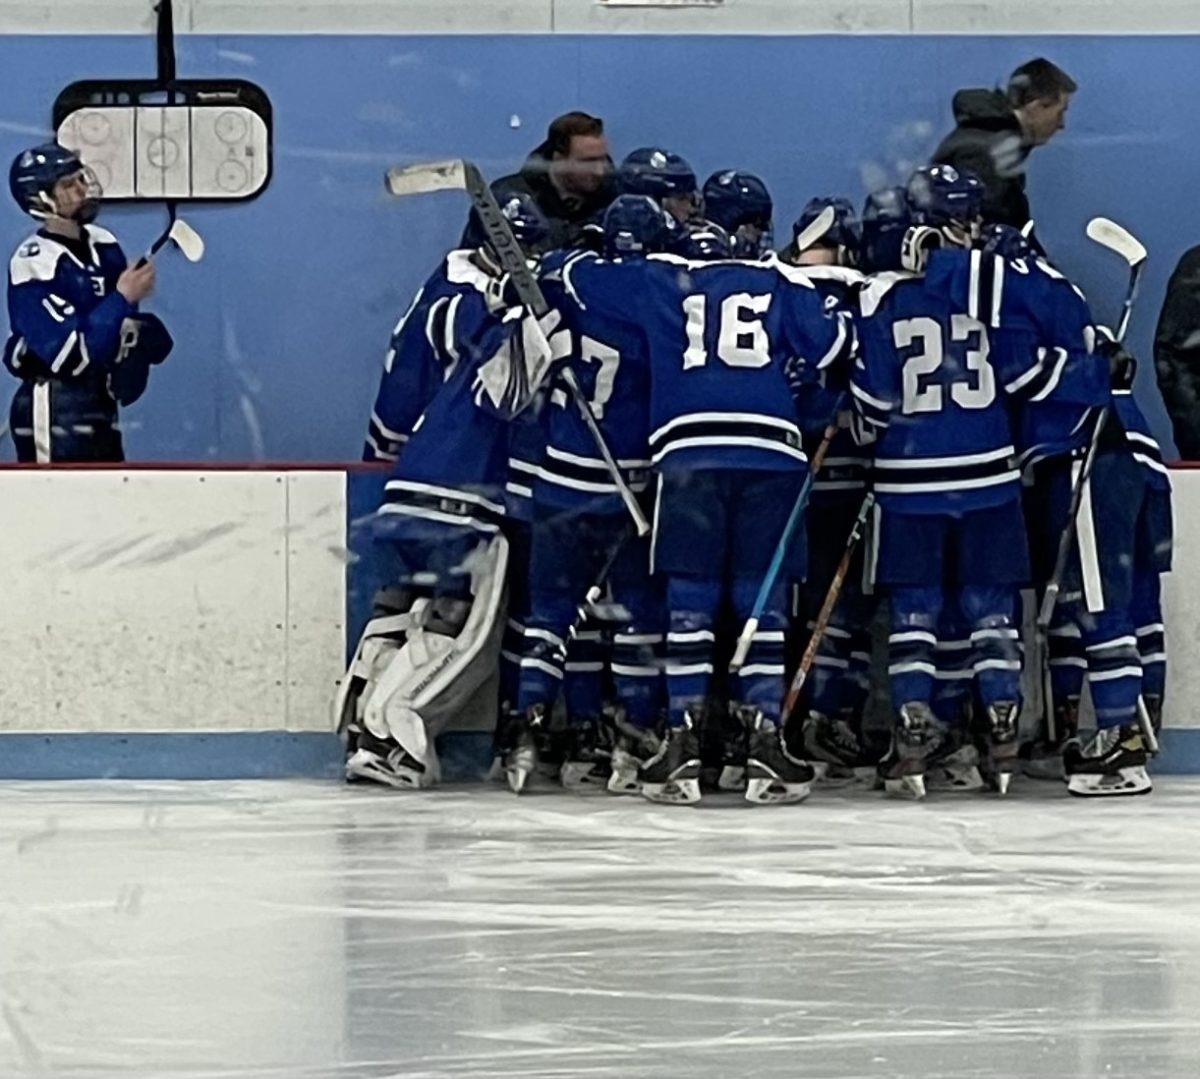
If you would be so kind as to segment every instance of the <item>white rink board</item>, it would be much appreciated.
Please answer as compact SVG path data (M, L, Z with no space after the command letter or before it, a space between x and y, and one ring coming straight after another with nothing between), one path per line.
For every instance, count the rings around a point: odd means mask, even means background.
M0 590L6 615L0 623L0 654L5 655L5 676L0 682L0 732L329 731L329 705L344 660L345 582L345 475L340 472L130 471L10 471L0 474L4 527L0 529Z
M1200 470L1173 470L1175 529L1174 572L1166 576L1164 586L1164 606L1168 661L1168 680L1166 726L1193 729L1200 727L1200 642Z
M963 34L1147 34L1200 32L1200 6L1192 0L1144 0L1136 5L1115 0L1063 0L1055 5L1042 0L938 0L727 0L707 6L624 7L601 4L591 0L325 0L321 2L286 0L174 0L176 32L296 34L461 34L534 33L774 34L954 33ZM149 33L153 27L151 0L0 0L0 33Z

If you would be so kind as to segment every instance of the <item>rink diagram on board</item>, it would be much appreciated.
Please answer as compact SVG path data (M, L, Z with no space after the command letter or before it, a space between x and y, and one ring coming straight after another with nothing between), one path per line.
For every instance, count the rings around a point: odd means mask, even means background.
M695 809L651 806L640 801L461 787L414 796L308 781L0 784L0 1076L93 1079L431 1079L435 1077L570 1079L837 1077L980 1079L1026 1077L1194 1077L1200 1073L1200 780L1164 779L1149 798L1087 803L1067 798L1060 787L1024 783L1013 798L935 795L924 804L891 803L864 792L818 792L802 807L752 808L722 797Z

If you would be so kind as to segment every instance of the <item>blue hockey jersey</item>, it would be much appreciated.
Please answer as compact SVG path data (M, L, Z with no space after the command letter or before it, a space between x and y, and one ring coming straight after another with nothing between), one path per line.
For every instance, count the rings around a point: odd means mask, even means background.
M461 357L462 341L470 340L498 302L498 279L477 265L474 251L463 249L452 251L421 288L392 333L376 400L371 414L363 455L363 460L394 462L412 433L415 424L442 385L450 378Z
M956 513L997 505L1019 496L1019 478L1009 401L1054 398L1063 369L1055 352L1031 347L1023 334L988 325L969 301L979 252L947 248L930 254L926 275L882 274L860 294L860 352L851 381L853 403L865 421L881 428L875 456L875 489L881 505L912 513Z
M496 533L507 513L506 493L511 439L510 422L531 405L540 389L550 357L533 353L537 345L524 337L524 308L512 308L487 317L469 336L456 338L455 349L459 357L446 382L419 418L385 488L384 501L374 521L374 535L381 540L417 539L434 541L448 529L469 529L484 535ZM553 356L566 357L566 333L551 334Z
M870 478L874 436L868 427L865 433L860 423L857 430L842 427L832 440L821 468L813 478L812 500L818 504L824 499L861 498ZM814 454L830 421L837 412L849 410L850 363L848 355L846 361L832 364L820 373L819 381L805 388L798 404L805 433L804 444L809 457ZM821 294L827 311L852 314L857 306L857 292L867 284L867 278L856 270L847 267L814 265L799 268Z
M1071 452L1086 443L1094 410L1110 403L1108 362L1094 352L1094 320L1084 294L1054 267L1041 259L1008 261L976 251L971 253L969 273L946 276L955 303L965 303L970 315L1013 336L1014 347L1043 353L1050 370L1039 391L1020 395L1013 408L1015 442L1023 468L1045 457Z
M114 288L128 262L113 234L97 226L86 225L82 244L70 244L43 231L24 240L10 262L7 301L12 334L5 350L5 362L11 372L21 378L52 378L66 381L108 374L120 354L122 322L136 312L136 307Z
M581 260L572 264L570 283L585 305L596 314L643 330L650 360L650 445L652 466L663 472L703 469L798 470L806 466L801 432L785 368L789 360L815 372L836 361L852 338L844 320L825 313L820 295L801 272L780 264L729 260L694 263L668 254L632 261Z
M22 382L13 399L9 419L19 461L31 462L123 461L124 457L117 406L135 403L146 389L151 367L165 359L172 347L171 335L156 316L142 314L115 289L128 262L112 233L88 224L76 241L42 231L24 240L10 262L7 301L12 332L4 348L3 363Z
M555 252L543 259L541 284L548 302L562 313L571 332L572 348L569 364L628 486L637 494L649 485L649 433L650 361L647 337L639 325L610 318L600 305L589 307L576 285L576 271L590 282L603 278L604 270L580 269L582 264L603 261L593 253ZM559 380L553 388L547 422L545 453L536 474L535 497L540 504L600 514L625 512L621 498L572 395ZM596 286L585 283L580 286L585 290Z

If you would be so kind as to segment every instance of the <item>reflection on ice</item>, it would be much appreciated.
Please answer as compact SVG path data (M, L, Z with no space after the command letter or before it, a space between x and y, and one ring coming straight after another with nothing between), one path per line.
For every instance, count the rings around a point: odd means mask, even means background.
M770 811L732 801L689 811L626 801L457 788L413 797L309 783L8 784L0 795L0 1074L5 1076L370 1079L448 1076L597 1077L872 1076L968 1079L1023 1076L1190 1076L1200 1053L1200 869L1191 853L1200 783L1168 780L1136 803L1085 805L1027 783L1013 799L943 797L922 805L885 803L865 794L820 793L806 806Z

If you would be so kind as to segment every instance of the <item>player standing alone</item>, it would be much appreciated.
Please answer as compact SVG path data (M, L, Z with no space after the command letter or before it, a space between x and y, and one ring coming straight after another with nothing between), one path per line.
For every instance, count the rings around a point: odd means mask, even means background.
M12 333L4 350L4 364L21 382L11 405L10 421L19 462L119 462L125 460L117 406L133 404L145 390L151 365L165 360L173 342L157 317L139 314L137 305L155 288L155 265L146 259L131 267L113 234L93 224L102 192L93 175L74 152L52 142L21 152L10 169L10 190L21 209L42 223L37 232L22 242L9 264L8 309Z

